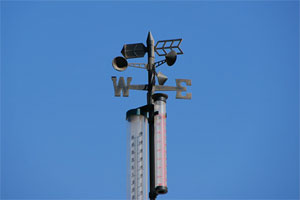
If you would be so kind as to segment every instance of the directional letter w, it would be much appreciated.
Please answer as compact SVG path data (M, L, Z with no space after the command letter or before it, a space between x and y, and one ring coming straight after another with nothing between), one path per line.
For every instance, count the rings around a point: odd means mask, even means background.
M120 97L121 95L121 91L122 89L123 97L128 97L129 95L129 89L130 83L132 79L132 77L127 77L127 85L125 85L125 82L124 77L120 77L119 81L118 82L118 86L117 83L117 79L114 75L112 78L114 89L115 96Z

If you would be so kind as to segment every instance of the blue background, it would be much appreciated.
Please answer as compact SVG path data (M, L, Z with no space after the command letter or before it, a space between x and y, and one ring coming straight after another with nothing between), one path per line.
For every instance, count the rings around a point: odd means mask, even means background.
M192 100L175 100L175 92L170 92L167 105L168 117L167 121L168 193L158 199L299 199L299 1L256 1L252 2L232 1L139 2L61 1L48 2L38 1L1 1L1 198L53 199L57 198L70 199L80 198L121 199L126 198L126 130L125 111L146 104L146 93L142 91L131 91L128 98L114 97L111 76L133 76L132 84L146 84L147 74L145 70L130 68L121 74L111 67L112 58L119 55L123 44L145 42L149 29L156 40L184 38L181 46L185 54L180 56L173 67L162 66L158 69L170 78L165 85L175 85L175 78L192 79L192 86L187 88L192 94ZM129 61L131 62L146 62L146 58ZM157 56L156 60L164 59Z

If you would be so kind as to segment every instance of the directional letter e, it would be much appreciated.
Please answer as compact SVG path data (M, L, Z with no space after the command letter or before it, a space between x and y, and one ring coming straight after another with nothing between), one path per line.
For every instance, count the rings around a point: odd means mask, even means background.
M128 97L129 95L129 89L130 83L132 79L132 77L127 77L127 85L125 85L124 77L120 77L119 81L118 82L118 86L117 83L117 78L114 76L110 77L112 78L114 88L114 92L116 97L120 97L121 95L121 91L122 89L123 97Z

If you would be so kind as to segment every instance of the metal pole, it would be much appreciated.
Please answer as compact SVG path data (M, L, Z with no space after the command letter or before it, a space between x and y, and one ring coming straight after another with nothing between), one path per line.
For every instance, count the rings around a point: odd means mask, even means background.
M154 135L154 107L152 97L153 92L154 94L155 78L155 72L154 59L155 61L154 52L154 40L152 35L150 31L148 34L147 40L148 60L147 71L148 69L148 87L147 100L147 104L149 108L149 153L150 173L150 189L149 196L150 200L155 200L157 195L155 189L155 159L154 144L155 140Z

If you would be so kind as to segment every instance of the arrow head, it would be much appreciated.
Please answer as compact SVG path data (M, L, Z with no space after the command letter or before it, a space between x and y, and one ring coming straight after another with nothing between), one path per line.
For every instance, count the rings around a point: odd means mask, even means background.
M122 55L126 58L125 51L125 45L124 45L121 51Z
M175 50L176 54L178 55L183 54L183 52L180 47L179 47L182 41L182 39L173 39L169 40L163 40L157 41L156 45L155 46L155 52L160 56L165 56L173 50Z

